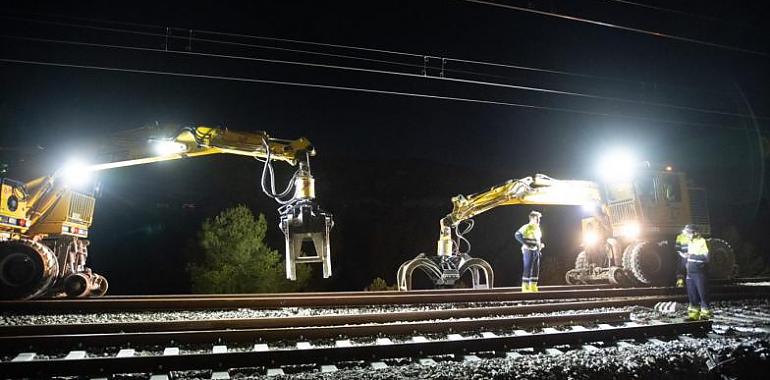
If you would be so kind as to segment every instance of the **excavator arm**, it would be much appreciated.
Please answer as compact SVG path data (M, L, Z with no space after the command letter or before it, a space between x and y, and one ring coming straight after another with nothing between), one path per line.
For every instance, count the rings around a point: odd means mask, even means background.
M153 127L141 128L114 134L100 142L94 163L87 164L79 163L73 167L64 166L50 175L34 179L24 184L29 194L26 202L29 208L27 225L33 226L51 210L69 189L66 177L74 175L84 175L105 170L180 159L220 154L231 154L280 161L296 166L302 159L306 163L316 153L311 143L305 137L294 140L273 139L265 132L244 132L201 126L171 130Z
M445 256L456 254L451 230L457 228L458 224L475 216L501 206L522 205L589 205L597 208L601 203L601 194L598 184L590 181L572 180L557 180L542 174L537 174L533 177L527 177L515 180L510 180L501 185L493 187L485 192L468 195L458 195L452 198L453 210L440 221L440 236L438 244L438 256Z
M467 271L471 272L472 288L490 288L494 281L493 269L487 262L479 258L473 258L466 252L460 252L459 245L461 240L466 240L461 236L469 230L459 231L458 227L462 222L470 220L477 215L502 206L521 205L573 205L590 206L598 210L601 204L601 194L598 184L590 181L568 180L558 180L538 173L534 176L508 181L484 192L468 195L458 195L452 198L453 210L440 221L440 230L436 256L430 257L423 253L401 265L397 274L397 282L400 290L411 290L412 271L419 268L438 286L451 286Z
M159 128L141 128L116 134L102 144L100 159L106 162L89 166L94 171L193 157L197 157L218 154L231 154L266 159L269 153L271 160L282 161L294 166L300 161L316 154L312 145L307 139L302 137L295 140L274 139L264 131L252 132L235 131L227 129L199 126L171 130Z

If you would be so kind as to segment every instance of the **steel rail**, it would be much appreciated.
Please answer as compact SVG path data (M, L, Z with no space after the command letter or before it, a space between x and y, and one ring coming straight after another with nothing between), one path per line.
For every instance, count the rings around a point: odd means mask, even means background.
M163 294L141 295L107 295L99 298L104 299L142 299L165 298L197 298L201 297L214 298L241 297L250 297L257 296L268 297L299 298L309 296L323 296L327 295L332 296L366 294L370 295L391 294L395 293L404 294L402 291L388 290L381 291L337 291L315 292L270 293L244 293L222 294ZM608 284L589 284L585 285L548 285L539 287L542 291L551 290L569 290L592 289L619 288L620 287ZM446 294L465 293L478 291L481 289L462 288L452 289L420 289L408 291L409 293L420 294ZM491 289L482 289L480 290L491 292L501 292L520 291L520 287L496 287Z
M139 345L166 344L172 342L176 344L217 343L249 343L287 339L315 339L372 336L391 336L418 333L485 331L502 328L564 325L578 323L611 323L631 320L629 311L614 311L608 312L493 318L479 318L459 320L454 319L435 321L403 322L396 320L386 323L372 323L352 325L320 325L301 327L292 327L182 331L148 331L128 333L41 335L29 335L0 337L0 345L6 349L20 347L27 349L90 346L125 345L132 347Z
M340 291L330 292L304 292L282 293L244 293L222 294L166 294L144 295L108 295L100 298L105 299L124 299L169 298L196 298L200 297L215 298L240 297L246 297L258 295L267 297L300 298L306 296L319 296L328 295L332 296L361 294L361 291ZM539 286L541 291L558 290L605 289L609 288L628 289L628 287L621 287L617 285L607 284L585 284L583 285L551 285ZM712 285L725 285L750 282L770 282L770 277L748 277L742 278L710 280ZM462 293L478 291L477 289L463 288L457 289L423 289L411 290L410 293L425 294L435 294ZM484 291L497 292L520 291L520 287L495 287ZM366 291L366 294L391 294L395 291Z
M183 310L256 308L340 306L420 304L466 302L499 302L612 297L657 296L684 294L684 289L653 287L651 288L620 288L577 290L548 290L535 293L524 293L512 290L502 291L479 290L456 293L424 293L390 292L379 294L369 294L363 291L357 294L339 295L331 294L288 297L254 295L226 297L187 297L179 298L169 297L142 299L68 299L17 301L0 301L0 312L59 312L72 310L92 312L96 311ZM711 292L720 293L742 292L770 294L770 286L747 286L727 285L713 287Z
M362 345L326 347L311 347L307 349L277 349L262 351L236 352L158 356L105 357L78 359L62 359L0 362L0 373L8 377L42 377L75 375L82 376L106 376L104 374L162 372L202 369L225 369L243 367L272 366L307 363L321 364L355 360L367 360L401 357L421 357L454 353L461 354L470 352L506 350L529 347L541 347L599 341L645 338L686 334L702 334L711 329L711 323L707 321L668 323L645 325L625 325L621 327L537 333L533 334L501 336L420 342L407 342L384 345Z

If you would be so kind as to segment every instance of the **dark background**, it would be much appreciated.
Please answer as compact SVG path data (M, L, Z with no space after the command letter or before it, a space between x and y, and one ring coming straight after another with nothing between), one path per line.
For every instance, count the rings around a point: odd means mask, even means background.
M256 83L0 62L0 117L2 154L11 176L29 180L30 172L16 168L34 166L41 175L77 152L81 142L95 136L150 125L217 125L239 130L264 130L279 138L309 137L319 152L313 163L319 203L336 216L332 242L334 276L323 281L317 268L313 289L334 290L361 289L379 275L392 283L399 264L421 252L434 254L440 218L450 210L452 195L479 192L508 179L543 173L558 178L594 179L597 158L616 145L633 150L642 159L674 166L708 189L714 234L731 238L738 251L766 252L770 208L766 186L768 150L766 128L770 111L767 13L758 2L644 1L648 5L669 7L685 13L665 11L614 1L507 1L511 4L749 49L752 54L457 0L433 1L122 2L84 1L3 2L0 58L336 85L488 100L576 110L593 114ZM101 175L103 189L91 234L91 267L109 277L111 293L157 293L190 291L185 266L190 259L189 246L202 220L240 202L266 215L272 227L277 224L276 205L258 190L260 164L242 158L221 156L116 170ZM428 69L427 77L411 78L168 53L75 46L14 39L7 36L22 36L345 65L422 74L423 55L503 63L581 73L575 76L448 62L446 76L538 87L758 116L750 118L671 108L440 81L437 67ZM171 29L168 45L163 37L68 27L50 22L131 29L163 34L168 27L238 33L409 52L420 56L406 56L243 39L232 40L399 61L402 66L237 46L184 41L188 31ZM527 207L497 209L476 218L471 254L492 262L499 286L517 285L521 263L512 232L526 221ZM545 207L546 266L567 267L578 250L580 209L568 207ZM270 229L269 243L283 252L282 236L277 227ZM280 166L281 179L288 179L291 169ZM559 283L561 276L548 276L544 283ZM97 20L153 25L105 24ZM440 66L441 59L431 58L428 66Z

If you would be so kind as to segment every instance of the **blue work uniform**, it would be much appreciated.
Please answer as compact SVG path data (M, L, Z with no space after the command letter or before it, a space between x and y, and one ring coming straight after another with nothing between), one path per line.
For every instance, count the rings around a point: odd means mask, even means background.
M690 237L685 233L681 233L676 237L675 244L675 249L679 256L678 266L676 272L676 280L684 280L686 273L686 269L688 254L688 248L691 241Z
M529 223L524 225L515 233L515 237L518 242L522 244L523 268L522 281L522 285L536 286L538 281L540 266L540 260L541 254L540 250L542 237L542 232L538 224Z
M686 268L687 272L687 290L689 302L689 306L688 311L691 316L699 314L704 315L709 315L709 299L707 279L707 267L709 260L709 250L705 239L700 236L692 237L692 239L688 246L688 251Z

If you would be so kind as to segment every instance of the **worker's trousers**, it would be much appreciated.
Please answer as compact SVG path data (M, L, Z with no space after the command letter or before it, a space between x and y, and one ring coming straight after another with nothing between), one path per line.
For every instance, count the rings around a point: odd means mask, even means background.
M689 303L690 308L709 309L709 297L706 267L704 263L694 262L687 262L687 275L686 280Z
M541 252L538 250L523 249L522 252L523 261L523 265L522 284L533 283L537 283L539 275L540 267L540 262Z

